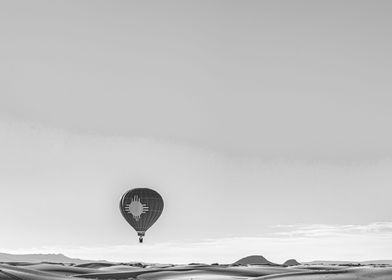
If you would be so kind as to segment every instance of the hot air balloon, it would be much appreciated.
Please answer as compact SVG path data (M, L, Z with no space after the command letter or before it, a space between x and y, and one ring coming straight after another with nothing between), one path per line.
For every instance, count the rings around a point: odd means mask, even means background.
M137 233L139 237L139 242L142 243L145 233L157 220L160 216L163 210L164 204L163 200L160 194L153 190L148 188L136 188L126 192L122 197L120 201L120 210L123 216L128 223L134 228Z

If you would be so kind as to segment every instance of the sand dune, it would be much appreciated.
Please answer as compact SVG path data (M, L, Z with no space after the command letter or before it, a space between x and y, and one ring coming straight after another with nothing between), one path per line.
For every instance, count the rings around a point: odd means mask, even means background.
M18 280L68 280L72 279L72 278L68 276L64 276L60 274L45 272L42 271L15 266L3 264L1 264L0 267L0 279L3 280L13 279L13 280L17 279Z
M115 264L108 262L86 262L81 264L75 265L75 267L86 268L93 268L91 269L106 267L110 267L114 265L116 265Z
M103 267L99 268L98 270L102 272L103 271L110 272L115 271L119 272L120 271L129 271L138 270L141 268L139 267L132 266L130 265L125 265L121 264L119 265L115 265Z
M371 266L353 267L349 267L341 265L318 265L276 266L268 264L266 265L207 265L203 264L183 265L163 265L132 263L120 263L98 262L85 263L81 265L69 264L47 263L13 262L0 264L0 280L62 280L83 279L122 280L126 279L147 280L238 280L242 279L257 280L269 279L288 280L320 280L324 279L335 280L350 280L354 279L369 280L392 280L392 267L377 267Z
M392 280L392 268L384 268L364 267L359 268L352 268L336 270L318 271L308 271L270 275L262 277L254 278L254 280L276 279L285 280L320 280L324 279L337 280L348 280L359 279L364 280L368 279L385 280Z
M25 268L32 270L54 273L58 275L67 275L86 274L98 272L100 271L99 269L95 269L82 267L78 267L66 265L50 264L43 263L41 264L37 264L31 265Z

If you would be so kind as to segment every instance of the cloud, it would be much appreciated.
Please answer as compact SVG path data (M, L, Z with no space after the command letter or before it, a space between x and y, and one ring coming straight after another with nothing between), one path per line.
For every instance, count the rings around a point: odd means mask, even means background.
M297 237L321 237L336 236L359 235L374 235L392 237L392 222L377 222L369 224L361 225L330 225L326 224L294 225L283 225L275 226L275 228L286 229L285 231L274 232L274 234L278 236Z
M245 256L255 254L262 255L274 262L281 263L290 258L295 258L301 261L309 261L318 259L331 260L340 260L361 261L375 259L390 259L392 248L392 222L378 222L364 225L329 225L325 224L295 225L282 225L274 227L278 231L260 236L243 236L212 239L197 240L190 242L170 242L137 244L75 247L48 247L13 250L0 250L12 253L63 253L69 256L87 259L103 259L115 261L138 261L168 263L212 262L231 263Z

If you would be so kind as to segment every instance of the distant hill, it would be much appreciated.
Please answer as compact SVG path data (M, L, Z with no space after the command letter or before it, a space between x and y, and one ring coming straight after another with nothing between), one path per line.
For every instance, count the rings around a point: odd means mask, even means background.
M302 264L317 265L331 265L336 264L336 265L353 264L359 264L359 262L355 261L339 261L321 260L317 260L309 262L305 262Z
M293 266L302 264L300 263L294 259L290 259L286 261L286 263L285 261L283 265L286 266Z
M36 263L44 262L53 263L72 263L74 264L88 267L90 265L97 263L110 263L104 260L85 260L77 258L71 258L66 256L62 254L16 254L0 253L0 264L1 262ZM354 261L334 261L317 260L315 261L307 262L303 262L302 264L313 265L317 265L321 264L328 265L348 265L352 264L371 265L369 264L380 265L384 264L388 265L392 265L392 260L378 260L360 261L362 262ZM262 256L260 255L252 255L241 259L233 263L232 265L262 265L281 266L278 264L272 263ZM289 266L299 265L301 264L294 259L289 259L282 265Z
M392 260L378 260L360 261L362 262L354 261L343 261L319 260L308 262L304 262L300 263L294 259L290 259L284 262L283 266L292 266L304 264L309 265L384 265L382 264L388 265L392 265ZM232 265L264 265L279 266L279 264L272 263L262 256L260 255L252 255L243 258L233 263Z
M362 261L361 264L366 264L364 265L371 264L376 264L378 265L383 264L392 265L392 260L371 260L369 261Z
M93 262L89 260L84 260L76 258L70 258L62 254L14 254L0 253L0 262L30 262L37 263L41 262L62 263L71 263L80 264L89 262Z
M278 265L267 260L267 259L260 255L250 255L252 256L248 256L239 260L232 264L235 265L274 265L272 266Z
M387 264L388 265L392 265L392 260L378 260L360 261L361 262L355 261L335 261L327 260L329 261L323 260L315 260L317 261L306 262L303 264L318 265L322 264L327 265L331 265L335 264L336 265L355 264L368 265L372 264L377 265Z

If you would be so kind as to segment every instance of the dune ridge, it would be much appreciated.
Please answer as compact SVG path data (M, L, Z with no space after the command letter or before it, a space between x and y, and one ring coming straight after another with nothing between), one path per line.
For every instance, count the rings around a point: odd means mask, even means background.
M339 262L322 265L318 264L301 264L294 259L289 259L282 265L273 263L260 255L254 255L243 258L231 264L201 264L197 263L186 265L164 264L154 264L135 262L121 263L102 261L85 261L78 259L80 263L69 262L70 258L60 255L54 255L56 260L62 258L67 261L63 263L59 262L48 261L46 254L43 262L31 262L32 258L38 257L29 255L25 260L19 256L10 260L12 261L0 263L0 280L73 280L80 279L123 280L127 279L142 280L239 280L243 279L254 280L274 279L283 280L320 280L324 279L335 280L350 280L354 279L369 280L392 280L392 266L386 265L352 265L352 263L344 264Z

